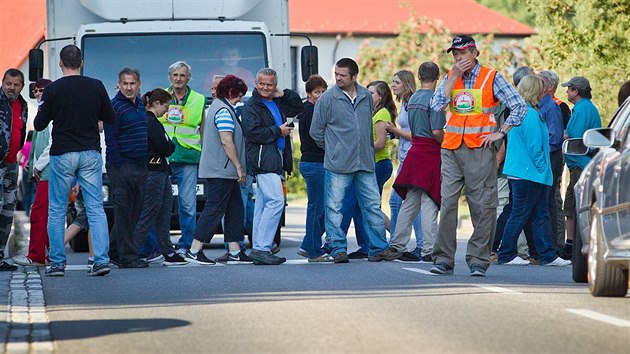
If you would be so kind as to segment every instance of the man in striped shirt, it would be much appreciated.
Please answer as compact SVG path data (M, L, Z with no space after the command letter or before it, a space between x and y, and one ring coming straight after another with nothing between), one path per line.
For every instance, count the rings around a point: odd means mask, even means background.
M147 262L139 258L133 240L133 232L142 210L144 185L147 172L147 123L145 107L138 95L141 83L140 74L136 69L125 68L120 71L118 85L119 90L111 102L117 119L111 124L106 124L104 128L106 144L106 168L111 182L111 186L114 197L114 225L110 235L110 260L121 268L148 268Z

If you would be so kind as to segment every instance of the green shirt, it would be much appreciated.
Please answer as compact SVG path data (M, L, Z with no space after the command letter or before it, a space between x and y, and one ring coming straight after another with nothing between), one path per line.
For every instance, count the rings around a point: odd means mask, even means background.
M375 143L377 138L376 133L376 125L378 121L387 122L392 122L391 116L389 112L386 108L382 108L372 116L373 140ZM375 163L383 160L390 159L389 150L388 148L389 144L389 138L387 135L385 145L383 149L379 150L375 150Z

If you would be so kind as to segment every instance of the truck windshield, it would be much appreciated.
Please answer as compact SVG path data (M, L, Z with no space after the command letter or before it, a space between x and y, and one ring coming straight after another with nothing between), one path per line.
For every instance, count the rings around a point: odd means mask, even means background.
M187 62L192 67L192 78L188 84L194 90L210 98L213 78L217 75L233 74L243 79L248 86L249 95L254 88L254 77L258 70L268 66L264 34L214 33L182 33L93 35L85 35L82 40L82 49L84 57L83 75L102 80L111 97L115 94L119 71L124 67L131 67L140 70L142 84L141 93L160 87L169 88L168 69L171 64L181 60Z

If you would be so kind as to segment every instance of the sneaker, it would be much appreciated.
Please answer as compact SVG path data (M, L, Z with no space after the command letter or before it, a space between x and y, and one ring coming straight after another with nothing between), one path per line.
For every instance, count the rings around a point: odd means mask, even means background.
M416 262L421 261L419 260L421 259L411 252L407 252L409 251L401 253L403 254L397 259L401 261L412 262Z
M19 268L17 266L10 264L4 261L0 261L0 271L15 271Z
M417 257L419 259L423 258L421 256L421 254L422 248L417 247L413 249L410 253L411 253Z
M397 259L401 256L401 253L391 248L387 248L381 252L380 253L373 256L368 256L368 261L373 262L379 262L383 260L390 261Z
M327 254L325 254L315 258L308 258L308 262L310 263L327 262L334 262L335 260L334 258Z
M188 264L188 263L184 257L183 257L178 253L173 253L172 255L164 257L164 260L162 264L165 266L173 266L184 265Z
M164 256L159 252L155 252L146 257L142 258L145 262L150 263L156 263L160 262L164 260Z
M368 254L360 251L357 251L347 254L347 258L350 259L363 259L368 258Z
M88 257L87 266L88 269L91 269L94 264L94 258L90 257Z
M147 268L150 266L149 265L145 260L138 258L129 263L124 264L119 262L118 267L121 268Z
M271 253L273 254L277 254L280 250L280 246L279 248L278 244L274 243L272 246Z
M479 277L485 277L486 275L486 271L481 265L477 264L472 264L470 268L471 269L470 276Z
M61 277L65 275L65 265L61 264L52 264L46 269L45 274L45 276L52 277Z
M333 257L334 259L334 263L349 263L349 255L345 252L340 252Z
M88 270L87 274L91 276L103 276L109 273L110 273L110 269L109 264L93 264L93 266Z
M558 257L549 263L544 265L544 266L548 266L552 267L553 266L558 267L562 267L571 265L573 263L569 260L567 260L560 258L562 257Z
M513 266L526 266L530 264L529 260L525 260L518 256L515 257L515 258L508 262L503 263L499 263L499 264Z
M33 261L33 260L28 257L16 257L18 258L14 258L15 265L16 264L23 266L35 266L39 267L47 265L46 264Z
M270 252L266 251L252 250L250 256L253 260L253 264L258 265L279 265L286 262L286 258L276 256Z
M434 260L430 254L428 254L426 255L421 257L420 260L421 263L433 263Z
M241 251L235 256L233 255L229 252L220 257L215 259L216 262L223 263L233 262L244 263L252 263L253 259L246 254L245 252Z
M306 250L301 248L299 248L297 252L296 251L297 255L298 255L305 258L308 258L308 255Z
M201 250L195 254L192 254L191 251L187 251L184 259L190 263L194 263L202 265L212 265L216 264L216 262L211 260L206 257L202 250Z
M445 263L435 263L433 267L431 267L429 271L434 274L444 275L448 275L453 274L453 267L452 267Z

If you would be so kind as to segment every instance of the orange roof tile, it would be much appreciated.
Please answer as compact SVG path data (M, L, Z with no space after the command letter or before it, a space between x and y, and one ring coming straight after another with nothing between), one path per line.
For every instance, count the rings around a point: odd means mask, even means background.
M533 29L517 21L485 7L471 0L316 0L289 0L290 32L341 34L347 33L381 35L390 35L396 32L399 23L409 20L412 14L412 9L418 17L425 16L431 19L440 19L453 34L487 34L491 33L508 36L528 36L536 33Z
M46 9L46 4L45 0L0 0L0 54L0 69L3 73L7 68L19 68L28 56L28 51L34 47L39 41L45 37Z

